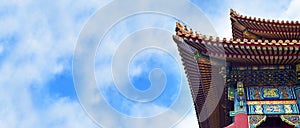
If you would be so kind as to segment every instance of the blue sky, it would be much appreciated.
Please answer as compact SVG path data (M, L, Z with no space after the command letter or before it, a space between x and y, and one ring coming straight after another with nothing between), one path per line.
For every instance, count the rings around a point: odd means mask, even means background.
M109 3L110 1L102 0L72 1L68 0L62 1L54 1L16 0L12 1L8 0L2 0L0 6L0 121L0 127L19 128L17 127L28 128L36 127L45 128L66 128L73 127L77 128L98 127L87 115L79 103L73 83L72 68L72 60L76 42L82 28L89 19L95 12ZM107 58L102 58L96 55L95 72L100 91L105 95L106 99L116 110L128 115L135 116L151 116L164 111L169 108L176 99L180 88L178 84L181 79L180 74L181 63L177 64L172 55L152 49L144 53L138 54L129 65L129 78L135 88L142 90L146 90L149 85L148 75L152 68L161 68L165 73L167 79L165 91L156 101L141 105L124 99L113 86L102 86L101 82L106 82L101 74L105 71L100 66L110 62L110 52L107 52ZM298 6L300 3L296 0L266 0L262 1L258 0L248 1L233 0L223 1L212 0L208 1L200 0L192 0L206 15L211 22L220 37L231 37L231 33L229 15L229 9L232 8L241 13L247 15L275 19L296 20L300 18ZM113 51L124 38L142 27L150 27L163 28L173 33L175 24L174 19L164 18L160 16L145 15L130 18L116 26L105 38L103 46L99 46L99 52L104 45L106 51ZM190 127L197 127L195 114L192 110L178 125L177 128ZM175 45L172 41L165 44L168 45ZM143 20L147 18L147 23ZM144 107L148 109L138 109ZM119 127L123 127L121 122Z

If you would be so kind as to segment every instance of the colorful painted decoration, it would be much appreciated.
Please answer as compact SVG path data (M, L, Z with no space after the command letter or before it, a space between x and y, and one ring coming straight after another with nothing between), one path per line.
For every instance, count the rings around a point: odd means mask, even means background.
M262 104L297 104L296 100L273 100L271 101L247 101L247 105L251 105Z
M280 94L279 95L279 90L276 88L264 88L263 91L263 97L266 98L274 98L278 99Z
M237 90L238 96L244 96L244 90L243 83L242 82L238 82L237 85Z
M195 51L194 54L194 59L198 59L200 56L200 55L198 51Z
M245 114L247 110L246 103L246 97L244 87L243 88L243 84L242 82L238 82L237 85L236 93L235 93L234 108L235 112L245 112Z
M300 104L300 87L296 87L295 89L295 93L297 100L298 104Z
M296 99L294 91L295 90L291 87L280 87L270 86L260 87L256 86L254 87L247 87L247 100L277 100Z
M259 104L255 105L248 105L248 114L299 114L299 110L297 104Z
M277 70L280 69L278 70L291 69L292 69L291 66L287 65L281 65L277 66L251 66L245 67L247 66L236 67L232 67L233 70L275 70L273 69Z
M234 94L235 90L233 87L228 87L228 100L233 101L234 101L234 96L235 92Z
M266 115L249 115L248 117L248 121L251 128L253 127L254 128L258 126L265 121L266 121Z
M280 117L282 120L283 121L291 125L292 125L300 127L298 126L300 123L300 115L280 115Z

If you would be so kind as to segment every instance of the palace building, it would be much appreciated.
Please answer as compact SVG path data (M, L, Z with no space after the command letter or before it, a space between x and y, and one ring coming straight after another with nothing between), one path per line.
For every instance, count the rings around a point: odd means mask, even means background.
M220 128L224 127L229 128L288 128L300 127L300 54L299 50L300 44L300 23L297 21L282 21L243 16L233 10L230 10L230 16L233 39L228 39L203 35L193 30L178 22L176 24L176 33L173 38L177 45L182 60L194 103L195 110L198 117L198 123L201 128ZM202 116L209 115L208 119Z

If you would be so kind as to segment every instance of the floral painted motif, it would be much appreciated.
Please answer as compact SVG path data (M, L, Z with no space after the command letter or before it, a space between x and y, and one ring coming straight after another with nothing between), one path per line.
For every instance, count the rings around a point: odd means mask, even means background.
M246 87L247 93L247 100L287 100L296 99L295 92L294 94L294 89L292 87L280 86L281 87L275 86L261 86L263 87L256 86Z
M258 126L265 121L266 121L266 115L249 115L248 117L248 121L250 125L250 127L257 127Z
M299 114L299 112L297 104L258 104L254 105L248 105L248 114Z

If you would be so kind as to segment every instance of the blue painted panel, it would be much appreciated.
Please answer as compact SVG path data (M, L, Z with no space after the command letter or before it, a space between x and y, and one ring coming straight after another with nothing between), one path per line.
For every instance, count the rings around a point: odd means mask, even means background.
M299 114L299 110L297 104L262 104L258 105L248 105L248 114Z
M294 90L292 87L282 86L266 86L262 87L256 86L252 86L254 87L248 87L246 88L247 92L247 100L283 100L292 99L296 99L295 95Z

